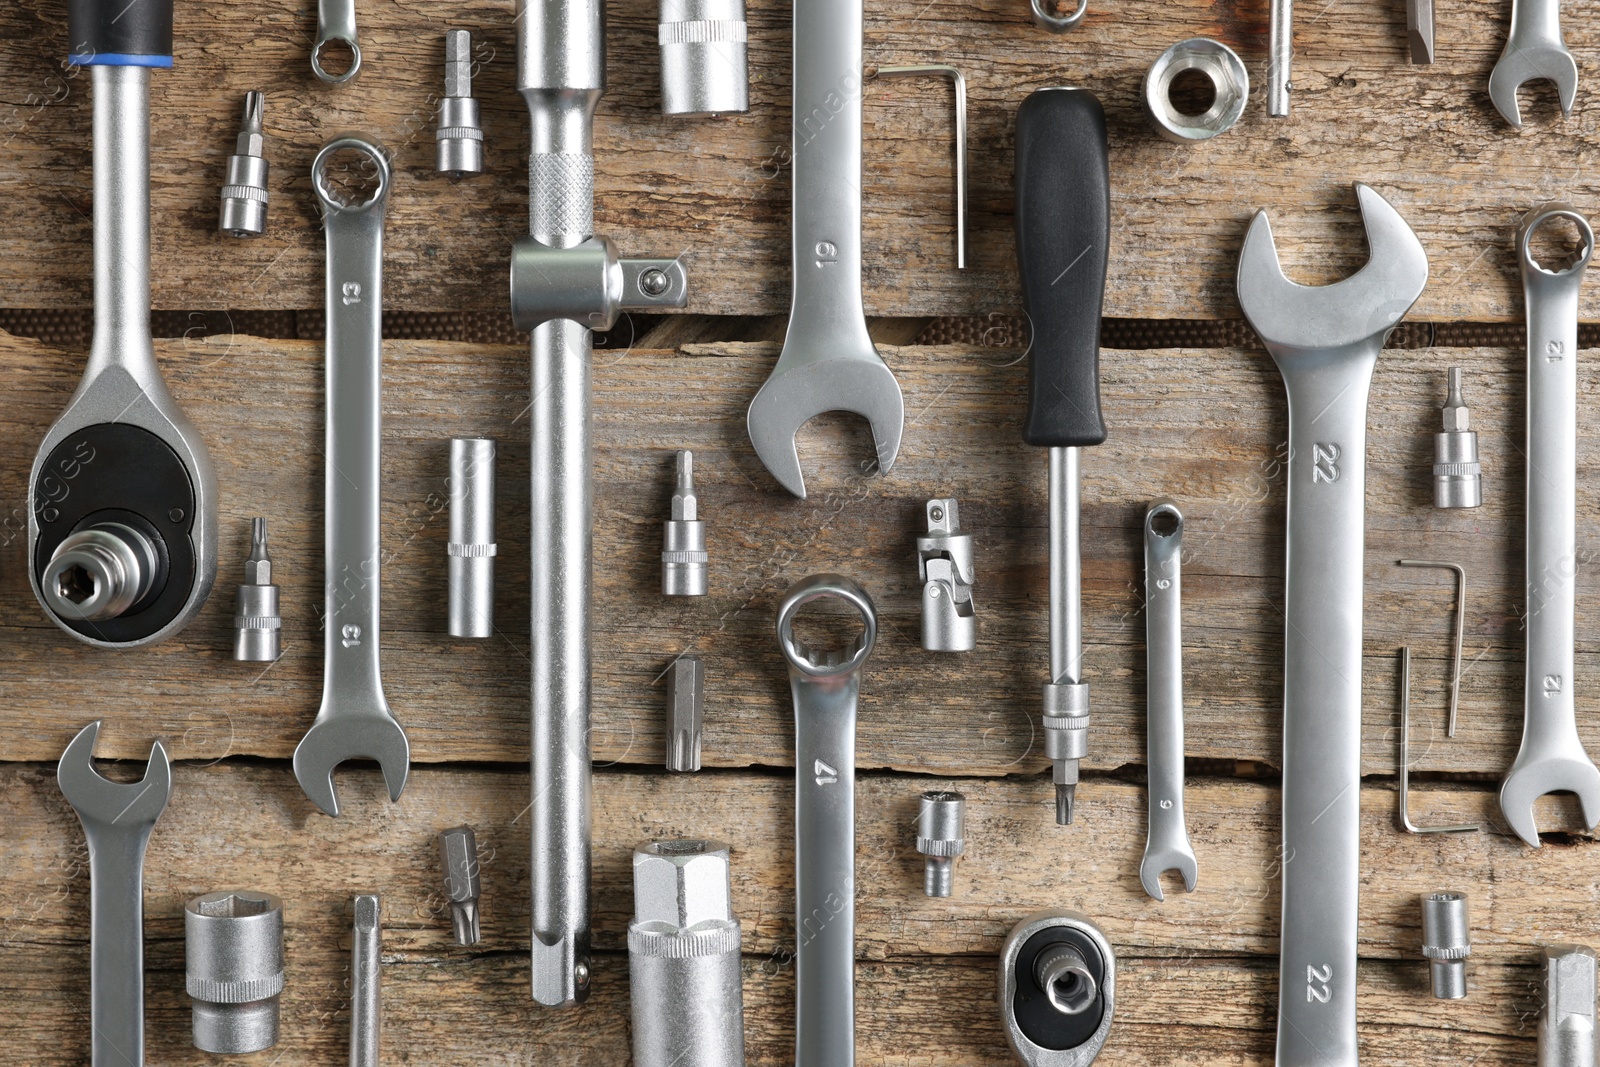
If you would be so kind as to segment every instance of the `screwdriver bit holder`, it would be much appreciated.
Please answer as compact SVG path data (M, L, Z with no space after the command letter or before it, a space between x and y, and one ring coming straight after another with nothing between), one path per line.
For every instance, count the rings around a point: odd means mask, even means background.
M264 95L257 90L246 94L240 131L237 137L235 152L227 161L226 178L221 190L220 231L238 238L259 237L265 232L269 195L267 185L269 167L264 155Z

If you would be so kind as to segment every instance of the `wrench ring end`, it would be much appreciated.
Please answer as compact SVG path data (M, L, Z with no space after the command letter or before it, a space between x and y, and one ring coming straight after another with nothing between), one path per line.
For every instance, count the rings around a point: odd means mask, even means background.
M353 37L346 37L339 35L332 35L318 39L311 55L311 65L316 76L325 83L337 85L347 82L355 77L361 66L361 51L357 42ZM322 65L321 58L324 48L331 44L343 44L349 47L351 54L350 68L341 74L330 74Z
M1531 270L1553 277L1562 277L1583 273L1592 258L1595 244L1593 231L1587 219L1572 206L1562 202L1550 202L1534 208L1523 217L1517 231L1517 248L1524 270ZM1571 222L1578 230L1582 247L1577 259L1562 269L1552 270L1543 266L1533 258L1531 247L1532 236L1543 225L1557 218Z
M391 166L387 150L376 141L357 134L348 134L337 137L326 144L314 158L311 170L315 190L325 212L341 213L383 210L392 182ZM334 155L342 151L355 151L370 160L375 171L376 185L370 196L359 202L345 203L326 182L328 165Z
M780 605L777 621L777 636L785 658L795 669L813 677L827 677L852 673L860 669L870 654L876 642L877 626L875 607L865 589L852 579L839 574L823 573L803 579L790 588ZM844 600L855 609L862 619L863 629L844 654L832 654L820 660L813 658L808 648L793 635L793 623L801 608L812 602L828 598Z

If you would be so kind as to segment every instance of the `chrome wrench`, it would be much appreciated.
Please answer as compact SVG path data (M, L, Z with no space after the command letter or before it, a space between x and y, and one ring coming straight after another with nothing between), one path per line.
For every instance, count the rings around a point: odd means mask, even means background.
M862 300L861 271L861 213L863 53L863 0L794 0L793 177L792 191L793 277L791 315L779 360L748 408L747 429L756 454L782 486L801 499L807 495L794 436L806 422L825 412L842 409L867 418L874 438L877 471L888 473L899 451L904 419L901 388L869 337Z
M1539 796L1555 791L1571 791L1579 797L1586 827L1600 823L1600 774L1586 752L1577 732L1574 687L1574 629L1577 567L1576 526L1577 331L1581 282L1593 252L1594 236L1586 219L1566 205L1552 204L1530 211L1523 219L1516 238L1527 314L1526 622L1525 719L1520 751L1499 792L1502 813L1514 832L1532 847L1540 846L1532 805ZM1544 270L1532 257L1529 239L1541 226L1559 217L1577 226L1582 246L1575 262L1561 271Z
M865 590L851 579L835 574L818 574L793 585L782 600L777 617L777 636L789 669L796 724L796 859L797 947L796 1067L852 1067L854 1060L855 735L861 671L875 644L877 626L874 605ZM805 605L824 599L840 599L860 614L864 631L844 651L817 653L793 636L794 617Z
M294 774L307 795L329 816L339 815L332 773L343 761L364 756L379 763L392 800L399 800L409 772L409 745L405 732L386 704L380 672L379 592L380 584L382 262L384 213L392 178L387 154L379 145L353 136L331 140L317 155L312 166L313 184L323 213L327 244L326 299L326 399L324 687L320 711L294 753ZM329 183L330 165L338 155L362 160L358 165L376 184L368 200L348 203Z
M1197 884L1197 863L1186 827L1183 799L1185 767L1184 754L1181 612L1181 565L1183 517L1175 503L1165 499L1154 502L1147 511L1144 524L1147 643L1147 749L1148 811L1147 842L1140 868L1141 885L1157 902L1164 899L1160 878L1164 871L1176 869L1182 876L1186 892L1192 892Z
M1577 63L1562 39L1559 18L1559 0L1513 0L1510 31L1502 55L1492 70L1488 86L1491 101L1504 119L1516 128L1522 125L1517 93L1523 84L1536 80L1549 80L1556 87L1563 116L1569 115L1574 104L1578 78Z
M1366 408L1370 380L1384 341L1423 291L1428 274L1425 249L1401 216L1371 188L1357 182L1356 189L1371 251L1369 262L1354 275L1329 287L1300 287L1283 276L1265 211L1255 214L1240 254L1237 291L1242 310L1272 356L1285 382L1289 406L1289 439L1284 716L1281 948L1277 1056L1278 1067L1353 1067L1357 1063L1356 980L1359 849L1364 511Z
M318 34L311 56L311 65L316 76L325 83L341 84L354 78L361 67L361 54L358 42L356 23L355 0L318 0ZM323 64L323 52L326 47L337 42L349 48L351 55L350 67L340 73L330 72Z
M93 768L93 752L100 722L87 724L66 748L58 764L58 786L81 820L88 843L91 887L91 1067L142 1067L144 1060L143 888L142 877L146 844L171 794L171 765L162 742L154 742L143 780L134 784L108 781Z

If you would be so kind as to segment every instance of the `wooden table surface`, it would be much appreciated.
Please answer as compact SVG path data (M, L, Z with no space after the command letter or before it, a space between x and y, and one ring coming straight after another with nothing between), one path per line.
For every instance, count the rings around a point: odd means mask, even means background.
M856 421L824 415L801 434L809 500L783 494L748 446L743 412L777 355L768 339L607 351L595 357L594 849L596 989L582 1009L540 1010L528 995L528 372L526 348L399 340L385 345L383 677L417 763L401 802L390 804L370 766L340 772L341 818L320 816L296 786L288 759L317 709L321 674L322 346L232 334L157 342L164 373L216 460L223 531L217 589L193 625L162 646L115 654L79 645L45 620L25 580L27 476L34 450L82 371L83 354L0 333L0 666L10 708L0 767L0 1059L44 1067L88 1062L88 877L82 831L54 783L53 762L83 723L103 717L100 756L141 762L158 736L180 762L146 865L147 1037L152 1065L224 1063L192 1049L183 972L183 901L211 889L259 888L286 899L288 978L279 1046L236 1062L297 1067L345 1060L350 895L384 894L384 1063L622 1067L630 1061L626 942L632 844L651 836L717 836L733 843L734 907L742 921L749 1063L783 1065L793 1058L792 723L772 612L790 583L824 569L856 576L876 599L882 633L864 680L858 750L858 1062L909 1067L997 1067L1012 1062L997 1019L995 957L1006 931L1038 908L1078 908L1100 923L1120 956L1117 1019L1100 1064L1271 1064L1276 1026L1286 407L1278 374L1257 348L1106 350L1101 361L1109 440L1083 461L1085 661L1095 716L1076 825L1058 829L1036 716L1048 660L1045 456L1019 443L1026 361L1018 349L883 346L907 397L905 446L889 477L862 473L871 443ZM1365 258L1350 182L1366 179L1391 198L1426 243L1434 278L1412 317L1454 323L1521 319L1510 232L1525 209L1553 197L1593 210L1600 106L1584 81L1570 119L1535 92L1529 127L1506 128L1484 92L1510 5L1480 0L1439 6L1439 63L1407 65L1400 3L1361 0L1299 12L1293 117L1264 115L1266 3L1101 5L1063 38L1032 28L1024 0L937 0L868 12L867 62L950 61L966 70L971 92L972 269L951 270L949 90L914 82L868 84L865 299L874 316L1012 315L1018 307L1011 235L1011 123L1028 90L1062 82L1092 87L1108 105L1115 191L1109 315L1190 320L1234 318L1233 261L1250 212L1270 207L1287 268L1307 283L1338 278ZM1524 353L1486 348L1386 351L1373 382L1368 460L1359 1017L1366 1064L1509 1066L1533 1061L1540 943L1599 940L1600 854L1570 797L1540 801L1545 848L1526 850L1500 820L1495 791L1521 737ZM525 230L527 118L516 94L511 0L361 6L364 73L348 87L323 87L306 70L314 4L178 4L178 66L153 78L154 304L163 309L312 309L321 304L323 249L306 171L319 145L349 127L376 132L397 154L384 283L394 311L500 311L510 242ZM687 124L659 118L652 0L615 0L609 7L609 85L597 122L597 227L630 255L687 255L695 315L778 315L788 304L788 6L751 0L751 114ZM91 301L89 78L64 68L60 0L0 5L1 307L78 309ZM1137 883L1145 820L1141 516L1156 495L1184 507L1188 809L1200 887L1151 902ZM477 643L444 636L447 439L466 434L500 441L497 636ZM1202 33L1237 47L1257 89L1239 128L1205 145L1172 146L1151 134L1138 108L1142 73L1166 44ZM978 650L958 656L920 650L915 539L929 497L955 496L977 547ZM490 172L456 184L432 175L432 119L446 26L474 29ZM245 89L265 90L273 203L267 237L242 243L215 234L216 193ZM658 594L659 550L674 448L694 448L711 553L710 596L670 602ZM266 515L283 596L284 656L268 668L230 661L233 599L254 515ZM1450 513L1431 508L1430 467L1445 367L1462 365L1484 460L1484 507ZM1419 950L1420 894L1444 888L1470 893L1474 947L1468 1000L1433 1001ZM949 900L925 899L913 837L918 793L953 785L969 796L968 847ZM685 650L707 663L705 771L662 773L663 668ZM433 835L463 821L476 827L484 859L483 944L453 945ZM1413 648L1413 815L1421 824L1479 821L1479 833L1417 838L1396 830L1396 649ZM1600 373L1580 363L1579 560L1600 551ZM1444 737L1454 590L1448 572L1397 568L1403 554L1461 562L1469 583L1460 735ZM1586 693L1600 672L1600 584L1579 581L1577 684ZM1600 25L1570 17L1566 40L1584 63ZM1584 714L1579 731L1600 752L1600 724Z

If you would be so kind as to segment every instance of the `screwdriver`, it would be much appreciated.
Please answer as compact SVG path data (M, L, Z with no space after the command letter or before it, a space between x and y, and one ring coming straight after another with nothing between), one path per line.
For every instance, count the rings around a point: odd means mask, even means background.
M1053 763L1057 824L1068 825L1073 819L1079 762L1086 754L1090 688L1082 675L1082 641L1079 470L1079 449L1102 443L1107 435L1100 411L1098 353L1109 244L1109 168L1104 110L1092 92L1073 88L1049 88L1029 94L1019 109L1016 130L1015 209L1018 262L1025 310L1031 326L1029 401L1023 437L1027 444L1049 448L1050 679L1043 689L1043 725L1046 753Z

